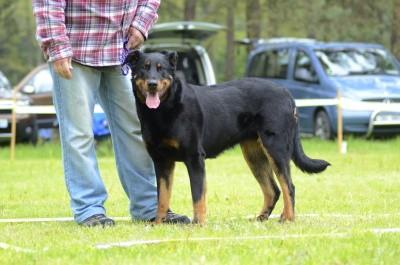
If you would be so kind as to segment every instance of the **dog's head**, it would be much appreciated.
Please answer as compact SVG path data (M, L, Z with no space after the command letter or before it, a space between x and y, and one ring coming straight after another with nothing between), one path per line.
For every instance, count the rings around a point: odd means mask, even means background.
M155 109L159 107L160 103L168 97L175 74L177 59L177 52L163 52L145 53L138 51L133 51L126 57L125 64L129 65L132 71L132 83L134 81L136 97L150 109Z

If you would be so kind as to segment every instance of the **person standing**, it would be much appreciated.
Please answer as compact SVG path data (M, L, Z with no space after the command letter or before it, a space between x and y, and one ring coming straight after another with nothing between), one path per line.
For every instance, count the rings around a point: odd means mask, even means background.
M92 121L95 103L99 102L105 113L109 124L119 177L122 185L130 201L130 213L133 219L150 221L155 219L157 204L157 192L153 163L146 150L142 139L140 125L137 115L130 79L121 73L121 58L124 52L124 39L128 49L138 49L146 39L149 30L158 18L157 11L161 0L94 0L90 1L68 0L33 0L33 9L36 20L38 42L49 64L51 74L54 82L53 99L59 124L65 180L75 221L83 226L112 226L116 223L106 215L104 204L107 198L107 192L101 178L96 157ZM190 223L189 217L169 212L164 222L171 223Z

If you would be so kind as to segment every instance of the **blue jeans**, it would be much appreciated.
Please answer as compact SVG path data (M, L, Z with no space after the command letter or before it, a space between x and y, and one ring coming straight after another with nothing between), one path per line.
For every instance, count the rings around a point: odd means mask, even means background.
M59 123L65 181L71 200L71 206L75 219L78 223L95 214L105 214L104 202L107 198L107 192L101 179L95 152L95 146L92 125L93 112L96 101L101 105L106 115L111 133L117 168L121 183L130 201L130 212L133 219L142 220L147 220L156 216L157 196L156 182L153 163L146 150L141 135L140 123L137 116L135 102L129 77L122 75L119 66L101 67L90 67L73 62L72 79L68 80L57 75L50 64L50 70L54 81L53 98Z

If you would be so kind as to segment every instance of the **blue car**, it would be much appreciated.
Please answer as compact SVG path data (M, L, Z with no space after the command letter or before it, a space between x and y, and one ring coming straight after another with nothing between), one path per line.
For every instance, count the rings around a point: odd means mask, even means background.
M335 98L339 90L343 100L343 129L344 133L380 136L400 134L400 87L400 67L396 59L382 46L377 44L336 42L332 43L321 42L311 39L278 39L261 40L254 43L254 48L249 55L246 70L246 76L267 78L288 88L295 99L324 99ZM298 108L301 132L307 134L312 134L323 139L333 138L337 131L337 106L314 106Z

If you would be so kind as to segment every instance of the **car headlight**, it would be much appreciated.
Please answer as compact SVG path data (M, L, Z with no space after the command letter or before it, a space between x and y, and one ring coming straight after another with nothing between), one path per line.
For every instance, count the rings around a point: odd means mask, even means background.
M400 121L400 113L384 112L380 112L375 116L374 120L380 122L387 122Z

